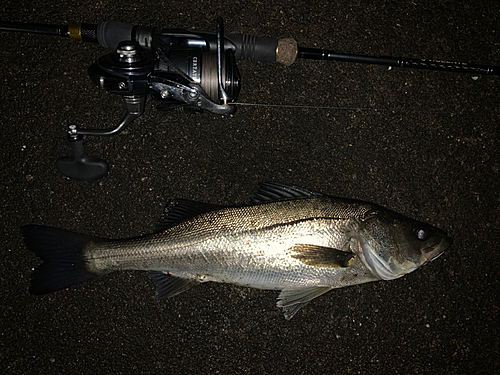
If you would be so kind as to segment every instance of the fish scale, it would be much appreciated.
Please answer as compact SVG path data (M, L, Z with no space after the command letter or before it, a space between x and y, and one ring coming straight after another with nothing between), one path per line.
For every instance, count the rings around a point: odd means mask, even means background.
M338 212L325 212L325 203L329 198L317 198L312 201L290 201L246 207L227 208L220 211L211 212L158 234L141 237L133 241L128 240L109 243L94 249L89 249L89 259L102 261L96 271L126 269L137 269L139 261L146 270L160 270L173 275L195 278L203 274L206 281L222 281L265 289L291 287L296 283L300 285L317 285L322 279L329 278L337 270L330 268L309 267L291 257L286 251L297 242L312 243L317 245L343 248L349 239L343 234L340 227L353 220L337 220ZM290 215L288 222L279 222L276 218L294 210L296 215ZM270 280L266 276L273 270L279 270L279 276ZM241 218L235 223L234 218Z

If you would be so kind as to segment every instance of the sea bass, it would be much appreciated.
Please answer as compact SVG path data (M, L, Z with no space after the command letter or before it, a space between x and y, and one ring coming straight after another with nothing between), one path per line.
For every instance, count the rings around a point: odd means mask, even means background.
M355 200L333 197L295 186L288 186L275 183L261 183L256 197L246 205L227 207L180 199L172 200L167 206L155 231L151 234L125 239L108 239L80 234L45 226L29 225L22 227L25 244L44 262L32 273L31 294L43 294L53 292L120 270L143 270L149 273L156 286L156 298L174 296L200 283L211 281L269 290L280 290L277 306L283 308L286 319L291 319L299 309L315 298L333 289L372 281L397 279L439 256L451 243L451 238L441 229L405 217L375 204Z

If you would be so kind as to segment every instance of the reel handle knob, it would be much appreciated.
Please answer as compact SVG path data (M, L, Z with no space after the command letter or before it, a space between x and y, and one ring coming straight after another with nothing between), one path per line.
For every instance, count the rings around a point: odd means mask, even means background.
M57 160L56 165L59 171L66 176L74 180L83 181L94 181L106 176L109 170L109 166L106 160L90 156L85 152L82 135L76 135L76 125L70 125L68 132L69 143L74 156L62 157Z

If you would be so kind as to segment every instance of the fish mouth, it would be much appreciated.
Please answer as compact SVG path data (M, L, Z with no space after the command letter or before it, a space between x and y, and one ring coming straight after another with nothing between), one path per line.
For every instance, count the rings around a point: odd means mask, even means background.
M451 245L453 241L451 237L445 237L436 245L431 247L430 246L428 251L427 252L424 248L423 255L427 262L432 261L436 259L443 254L446 249Z

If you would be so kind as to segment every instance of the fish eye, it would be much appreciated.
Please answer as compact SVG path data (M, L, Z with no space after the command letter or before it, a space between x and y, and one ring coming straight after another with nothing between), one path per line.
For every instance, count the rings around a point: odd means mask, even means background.
M415 227L413 230L418 240L424 241L425 240L428 238L428 234L426 229L418 226L419 227Z

